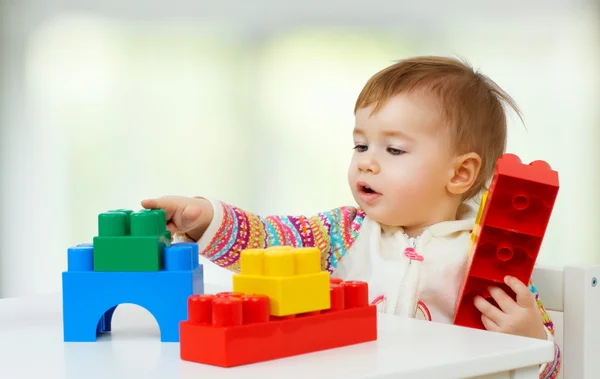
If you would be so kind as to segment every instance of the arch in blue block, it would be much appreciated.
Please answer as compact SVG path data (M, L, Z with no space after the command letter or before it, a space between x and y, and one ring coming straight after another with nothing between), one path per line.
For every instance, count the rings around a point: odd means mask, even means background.
M100 318L97 323L96 328L96 336L95 338L108 332L112 332L112 325L113 316L116 311L120 306L127 305L134 305L139 308L144 310L149 313L154 321L158 327L161 338L162 340L162 331L160 328L161 323L155 318L153 313L147 309L137 304L129 303L123 303L114 306L108 309ZM168 322L166 323L163 322L163 325L168 325ZM86 329L88 329L87 326L82 326Z
M114 306L109 309L105 312L103 313L98 322L96 330L96 336L105 332L109 332L113 329L111 328L112 324L112 320L114 313L116 310L117 306Z
M187 299L193 294L200 294L204 292L203 275L203 266L198 264L197 244L175 244L165 249L165 259L168 263L163 271L153 272L93 272L93 246L79 245L68 250L68 270L62 273L63 299L63 318L64 342L95 342L97 335L112 330L112 317L117 306L121 304L130 303L140 306L153 315L160 329L161 342L179 342L179 322L187 319Z

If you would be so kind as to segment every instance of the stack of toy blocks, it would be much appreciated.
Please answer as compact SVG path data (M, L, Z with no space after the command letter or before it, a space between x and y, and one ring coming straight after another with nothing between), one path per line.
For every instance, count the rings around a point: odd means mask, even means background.
M500 287L515 300L517 295L504 283L504 277L508 275L515 277L526 284L529 282L555 202L559 188L558 175L545 161L535 161L526 166L515 154L505 154L499 158L489 191L483 197L471 239L468 273L461 287L454 321L456 325L485 329L481 320L481 314L474 305L474 299L478 294L497 307L487 288L491 286Z
M198 260L198 248L196 244L171 244L171 233L167 230L164 210L145 210L138 212L127 210L115 210L98 215L98 235L93 240L93 244L82 244L68 249L68 269L62 275L64 341L73 342L95 341L98 334L110 331L113 313L119 304L132 303L143 307L153 315L159 325L162 342L179 342L179 322L186 319L188 298L192 295L203 293L203 269Z
M376 340L377 336L376 306L368 304L368 287L366 282L330 280L328 272L320 272L320 251L315 248L274 247L263 250L246 250L241 253L240 273L233 276L233 292L213 295L194 295L189 298L188 319L180 324L180 346L182 359L216 366L229 367L258 362Z

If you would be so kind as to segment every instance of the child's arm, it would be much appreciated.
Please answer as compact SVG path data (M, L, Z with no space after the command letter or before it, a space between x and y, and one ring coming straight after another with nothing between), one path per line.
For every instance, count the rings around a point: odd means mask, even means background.
M233 271L239 271L239 260L240 252L245 249L285 245L297 247L317 247L321 252L321 269L331 272L337 267L339 261L355 241L364 218L364 212L354 207L341 207L311 216L270 216L262 217L221 201L211 200L213 207L213 218L198 242L200 254L220 266Z
M540 374L540 379L553 379L557 377L561 367L561 355L559 346L554 342L554 357L553 361L545 364L541 367ZM534 283L530 281L529 286L530 291L534 294L540 312L542 316L543 322L547 332L549 335L549 339L554 337L554 328L553 323L543 304L542 300L541 300Z
M245 249L285 245L297 247L317 247L321 253L321 269L333 272L337 267L338 263L355 241L357 237L365 216L362 210L351 206L337 208L311 216L272 216L262 217L220 201L203 198L194 198L179 196L166 196L161 198L142 200L142 207L150 209L164 209L166 214L167 228L173 233L175 242L198 242L200 254L220 266L233 271L239 271L239 260L240 252Z

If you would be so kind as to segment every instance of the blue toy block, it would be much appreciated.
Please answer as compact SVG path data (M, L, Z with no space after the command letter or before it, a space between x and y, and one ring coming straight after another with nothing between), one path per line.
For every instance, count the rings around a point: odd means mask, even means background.
M82 244L68 249L68 269L62 274L64 342L94 342L99 334L110 331L113 313L119 304L132 303L143 307L153 315L159 326L162 342L179 342L179 323L187 319L187 309L188 299L191 295L204 293L203 269L198 260L198 245L191 243L177 243L164 249L164 269L156 272L93 272L93 246L89 244Z

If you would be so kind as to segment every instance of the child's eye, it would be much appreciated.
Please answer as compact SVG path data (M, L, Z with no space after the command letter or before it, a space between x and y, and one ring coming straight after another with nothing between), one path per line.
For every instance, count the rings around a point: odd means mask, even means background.
M390 154L395 155L400 155L406 152L400 149L390 147L390 148L387 149Z
M354 146L354 150L359 152L363 152L367 151L367 145L357 144Z

